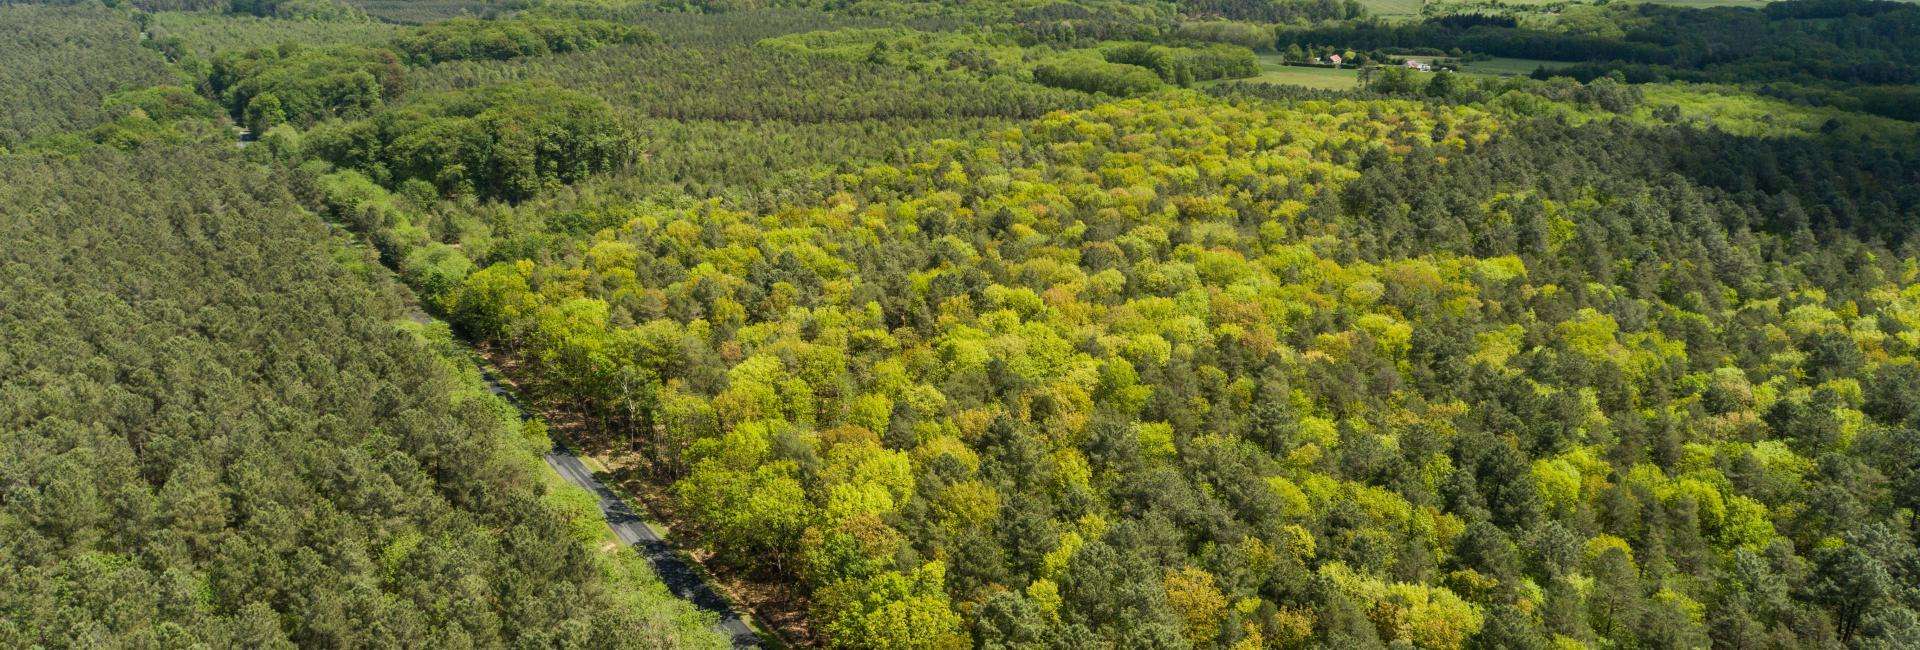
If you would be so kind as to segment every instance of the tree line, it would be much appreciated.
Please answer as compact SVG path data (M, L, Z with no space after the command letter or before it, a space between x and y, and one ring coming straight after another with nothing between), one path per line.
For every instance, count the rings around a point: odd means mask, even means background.
M1086 93L705 40L679 44L664 43L403 69L408 88L361 112L276 128L243 155L277 164L278 177L210 172L243 188L283 181L324 214L359 231L460 332L524 363L532 394L624 446L673 501L677 530L710 550L722 571L789 583L806 596L818 641L835 647L1558 647L1900 647L1920 633L1914 444L1920 424L1920 277L1912 228L1920 161L1901 143L1814 133L1798 139L1746 137L1641 113L1642 90L1613 80L1481 83L1384 73L1369 92L1342 94L1240 86L1096 104ZM194 108L176 93L157 91L112 102L163 115ZM1160 85L1152 46L1117 46L1119 66ZM512 622L557 620L554 599L501 598L513 606ZM334 617L327 628L286 632L297 644L344 638ZM450 453L429 445L416 456L437 481ZM817 153L799 150L880 130L890 135ZM279 250L224 238L223 256ZM524 639L539 625L500 624L496 637ZM57 520L32 519L43 536L81 529ZM505 584L537 579L479 564Z
M1487 105L1397 101L1160 97L1045 117L983 145L941 144L903 163L848 170L818 203L760 208L612 202L587 215L517 212L481 222L519 239L483 248L430 243L431 294L461 329L535 364L540 394L629 439L673 488L688 525L725 565L787 577L812 591L815 626L829 645L1271 645L1543 647L1571 642L1658 646L1893 643L1914 632L1911 465L1913 347L1910 197L1896 182L1915 168L1899 150L1740 138L1676 126L1531 120ZM328 205L348 213L376 203L341 195ZM1859 177L1827 172L1864 163L1879 171ZM403 214L424 208L385 196Z
M1910 4L1867 0L1789 0L1758 9L1730 8L1691 9L1651 4L1613 5L1585 13L1577 31L1571 19L1542 26L1451 16L1404 24L1358 21L1276 29L1278 48L1336 45L1350 49L1406 51L1418 49L1569 62L1565 65L1545 65L1533 74L1537 78L1566 75L1584 81L1613 74L1631 82L1678 81L1767 84L1777 96L1905 119L1916 116L1910 105L1920 81L1919 39L1920 9Z

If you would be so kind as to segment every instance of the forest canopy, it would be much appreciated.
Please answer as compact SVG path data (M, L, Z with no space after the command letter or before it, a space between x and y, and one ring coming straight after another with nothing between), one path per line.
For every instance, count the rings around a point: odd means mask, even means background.
M159 54L138 45L136 23L121 15L96 6L60 7L0 4L0 151L16 147L27 140L64 131L89 128L107 120L101 102L108 94L147 86L178 82Z
M1860 0L1793 0L1764 8L1430 3L1385 21L1354 2L896 1L746 3L357 0L343 13L307 2L0 8L25 19L0 56L39 69L89 66L64 90L22 100L0 161L0 405L0 559L0 645L714 647L726 641L829 648L1906 648L1920 636L1920 126L1906 120L1912 7ZM567 487L590 472L605 490Z
M396 39L395 47L414 63L434 63L453 60L478 59L508 59L518 57L589 50L603 45L642 43L658 39L653 33L644 29L603 21L565 20L546 18L487 21L459 19L430 24Z
M1885 181L1914 173L1911 151L1833 149L1609 120L1583 127L1410 102L1159 98L1044 118L973 149L957 143L839 176L827 201L755 211L634 206L593 236L523 234L525 243L460 238L476 264L463 281L437 275L435 300L470 334L539 361L545 394L587 410L641 446L722 564L787 575L813 592L812 618L827 643L860 648L917 638L1062 644L1407 643L1431 648L1555 639L1663 646L1800 635L1834 642L1892 633L1913 604L1893 590L1844 606L1849 561L1894 584L1912 584L1908 500L1899 489L1914 414L1900 395L1912 370L1913 261L1883 247L1910 240L1910 225L1824 204L1825 195L1910 214L1913 199ZM1749 579L1800 585L1756 615ZM878 625L882 602L909 618L905 628ZM1791 175L1728 166L1793 160ZM1615 256L1671 260L1663 267L1602 264ZM1821 261L1837 249L1864 265L1850 272ZM1759 202L1793 217L1759 218L1745 207ZM1855 179L1815 169L1875 169ZM552 212L553 233L578 232Z
M343 248L271 175L216 151L157 147L134 155L105 150L69 160L0 158L0 300L0 395L0 563L0 643L9 646L205 645L235 647L540 644L594 646L717 645L700 618L666 592L632 553L607 555L590 548L562 495L538 479L546 438L392 322L401 315L374 262Z
M396 53L383 48L352 45L306 47L291 43L239 53L225 52L215 59L206 83L237 121L258 133L287 122L304 128L328 117L364 117L375 111L386 101L397 97L404 88L404 72Z
M635 152L633 139L614 118L611 107L601 98L544 84L507 84L462 92L422 96L361 121L328 123L310 134L305 143L312 153L338 164L368 171L385 184L397 187L410 181L428 183L441 193L507 199L527 198L547 187L571 182L633 162Z

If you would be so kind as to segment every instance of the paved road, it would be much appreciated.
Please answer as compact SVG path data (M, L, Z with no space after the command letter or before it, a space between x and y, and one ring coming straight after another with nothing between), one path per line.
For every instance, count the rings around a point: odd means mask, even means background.
M657 575L673 594L692 603L698 608L718 614L719 620L714 629L729 637L734 648L760 648L765 644L734 608L729 600L714 590L692 563L661 538L625 501L597 479L575 452L556 441L554 448L545 455L545 462L569 482L594 494L610 527L622 542L632 545L649 561ZM508 401L525 416L531 411L491 372L482 366L482 377L488 391ZM407 295L406 318L425 325L432 321L407 286L395 274L393 280ZM239 146L245 147L249 139L243 129L239 138ZM341 231L346 228L327 219L328 226Z
M634 513L628 504L599 481L576 454L558 442L554 449L545 455L546 462L566 480L595 494L609 525L620 540L634 546L652 565L657 575L675 595L691 602L699 608L716 613L721 617L716 629L730 637L734 648L752 648L761 646L759 638L734 610L729 600L715 591L690 562L681 556L640 517Z
M712 588L695 566L660 537L645 520L636 514L626 501L597 479L577 454L557 441L554 448L545 455L545 462L569 482L588 491L597 497L600 508L610 527L622 542L632 545L649 561L657 575L673 594L719 616L716 629L729 637L734 648L758 648L762 646L761 639L733 608L731 602ZM510 400L514 397L488 373L486 377L489 390Z
M702 609L716 613L721 617L715 629L730 637L735 648L760 648L760 639L732 608L730 601L715 591L688 560L682 557L619 497L598 480L577 455L562 444L557 443L545 457L547 463L568 481L598 496L600 507L610 526L620 540L634 546L652 565L655 572L672 593Z

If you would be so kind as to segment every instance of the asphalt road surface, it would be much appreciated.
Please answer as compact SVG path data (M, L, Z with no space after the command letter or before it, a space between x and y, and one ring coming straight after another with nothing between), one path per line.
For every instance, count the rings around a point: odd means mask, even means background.
M594 494L611 529L622 542L632 545L648 560L657 575L672 593L702 609L716 614L719 619L714 629L729 637L734 648L759 648L766 645L734 608L729 600L714 589L692 563L661 538L626 502L596 478L576 453L556 440L554 448L545 455L545 462L569 482ZM482 366L482 377L488 391L508 401L525 416L529 412L513 392L509 391L491 371ZM430 323L432 319L408 292L406 317L418 323ZM250 138L243 131L238 138L240 146L245 146ZM328 220L328 225L336 229L345 228Z
M760 638L732 606L731 602L712 587L694 565L665 541L619 496L598 480L575 452L556 440L555 446L545 456L546 463L567 481L586 490L597 498L599 507L612 530L621 541L634 546L639 553L648 560L657 575L672 593L701 609L718 614L716 629L728 637L735 648L758 648L763 646ZM504 388L490 372L482 372L488 389L519 407L516 396Z
M728 600L713 589L689 561L682 557L619 497L598 480L577 455L563 445L556 443L554 449L545 455L546 462L566 480L595 494L609 525L620 540L634 546L652 565L657 575L675 595L702 609L716 613L721 617L716 629L730 637L734 648L761 647L760 639L746 622L736 613Z

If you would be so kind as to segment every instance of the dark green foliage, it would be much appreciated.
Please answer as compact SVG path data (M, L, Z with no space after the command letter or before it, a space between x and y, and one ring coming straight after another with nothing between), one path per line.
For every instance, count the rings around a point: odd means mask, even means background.
M635 145L631 136L620 126L606 102L596 97L543 84L509 84L461 92L423 96L362 121L329 124L312 132L305 143L311 153L340 165L365 170L380 182L396 187L412 179L430 183L442 193L512 200L528 198L543 189L584 179L589 175L621 167L634 159Z
M1510 18L1444 17L1417 23L1354 22L1279 29L1276 47L1336 44L1349 49L1473 53L1570 62L1536 69L1534 77L1570 76L1585 81L1612 75L1636 83L1671 80L1763 84L1771 95L1908 120L1920 119L1914 108L1920 94L1920 6L1872 0L1794 0L1770 4L1764 9L1721 7L1702 9L1670 7L1655 3L1616 3L1591 16L1624 37L1608 37L1518 25Z
M81 141L123 149L132 149L159 143L176 144L227 138L226 131L217 120L220 114L218 106L187 88L178 86L156 86L107 96L102 107L113 120L83 132L44 137L30 142L27 148L49 150L74 150Z
M288 43L279 47L224 54L215 59L207 84L236 120L259 133L284 122L304 127L330 117L356 118L370 115L388 100L397 97L403 87L404 74L398 55L384 48L348 45L310 48Z
M1238 78L1255 76L1259 73L1258 61L1249 50L1234 45L1214 45L1205 47L1177 48L1174 53L1174 60L1178 66L1185 68L1192 79L1197 81Z
M172 633L211 645L607 645L606 630L667 627L603 601L642 602L585 557L504 449L516 426L491 401L461 392L410 338L391 336L363 278L344 271L275 186L285 185L367 239L429 305L515 363L531 398L580 416L582 430L661 489L681 539L708 548L723 574L787 583L807 604L815 640L843 647L1812 647L1907 648L1920 636L1919 443L1920 268L1914 260L1920 155L1864 118L1762 139L1699 126L1683 88L1642 89L1615 78L1483 81L1390 69L1352 95L1236 84L1205 94L1158 88L1247 71L1247 49L1091 42L1091 34L1169 35L1164 5L867 3L835 8L868 16L1005 21L999 33L928 33L973 44L956 56L867 46L837 58L756 46L746 37L857 22L799 10L668 17L641 7L550 6L511 21L451 20L399 41L410 57L363 47L291 48L227 56L210 84L247 124L277 128L239 155L167 147L218 123L178 87L115 95L101 102L113 123L42 146L77 159L13 163L10 284L25 286L0 313L51 344L3 339L0 412L1 557L27 577L0 576L0 643L44 642L43 624L101 630L99 646L148 619L180 627L123 633L128 646ZM1646 30L1621 40L1534 33L1505 17L1448 17L1411 27L1342 26L1325 33L1452 38L1638 56L1687 44ZM1834 1L1792 3L1760 14L1771 22L1816 21L1842 35L1904 16L1902 8ZM600 43L619 23L660 31L663 43ZM1674 9L1603 9L1660 28ZM42 406L99 403L91 420ZM1700 60L1683 69L1719 74L1732 62ZM95 612L137 612L89 628ZM93 586L127 582L138 599ZM136 243L164 252L128 261Z
M1856 301L1892 300L1890 278L1913 276L1899 253L1913 225L1837 211L1844 203L1885 205L1877 214L1912 214L1916 207L1900 182L1917 167L1905 150L1811 140L1754 139L1672 126L1515 120L1462 156L1438 144L1466 126L1379 121L1418 139L1396 160L1363 139L1332 144L1359 177L1312 200L1283 236L1265 211L1222 210L1212 226L1167 212L1168 241L1154 242L1127 217L1063 201L1056 216L1019 215L993 204L997 191L951 178L993 178L1004 160L1050 160L1053 183L1090 177L1076 148L1057 142L1109 142L1100 173L1124 176L1130 148L1181 123L1266 104L1249 100L1170 108L1172 94L1039 121L997 154L919 165L920 180L840 185L836 198L958 195L965 217L936 208L896 217L897 237L866 239L823 226L814 231L838 263L761 249L728 290L693 279L703 258L680 248L754 224L797 218L778 205L753 214L628 204L630 209L685 218L680 235L629 220L616 200L556 197L483 217L496 237L460 249L484 262L569 260L480 270L451 299L476 332L499 341L562 340L564 321L500 318L502 304L572 287L611 311L609 332L676 332L667 322L721 316L720 306L741 305L735 332L782 321L776 300L806 301L834 278L858 277L850 303L870 306L874 326L933 340L962 303L987 304L1043 322L1051 308L999 297L1012 286L1044 287L1021 270L1038 259L1016 233L1072 219L1063 245L1082 273L1120 273L1105 306L1155 301L1165 252L1208 242L1255 257L1264 245L1223 235L1222 224L1311 242L1359 267L1398 265L1367 300L1411 325L1404 362L1383 362L1391 331L1342 330L1344 315L1302 309L1280 341L1317 352L1333 335L1352 336L1342 355L1297 367L1223 339L1160 359L1116 355L1083 365L1092 414L1069 452L1046 439L1075 406L1014 371L1027 355L994 356L974 371L933 372L928 384L962 414L1006 404L967 443L970 461L916 460L914 498L890 521L916 553L942 556L948 594L976 605L967 618L976 643L1153 646L1226 638L1206 609L1206 589L1170 593L1176 572L1199 566L1226 599L1259 598L1275 607L1255 627L1341 647L1372 647L1407 637L1390 623L1397 600L1356 587L1349 571L1456 596L1444 609L1477 647L1537 647L1558 637L1627 646L1698 647L1715 640L1901 638L1912 609L1889 589L1844 580L1910 560L1854 530L1908 521L1878 486L1881 476L1909 481L1913 462L1890 427L1910 409L1902 397L1867 385L1869 372L1897 385L1910 361L1876 362L1841 320L1808 316ZM922 454L941 421L900 407L860 435L817 424L821 436L866 435L904 453ZM689 338L662 338L673 359L660 366L732 404L716 355ZM1421 278L1425 261L1512 255L1526 271L1527 293L1489 269L1463 271L1454 288ZM943 523L961 482L992 489L991 534ZM1435 547L1389 519L1387 502L1444 514L1460 526ZM804 480L823 463L793 424L768 446ZM1104 534L1075 537L1078 551L1048 559L1088 514L1114 518ZM1441 419L1383 417L1411 403L1463 405ZM885 347L829 347L857 376ZM1058 621L1044 614L1050 591L1002 593L994 585L1040 585L1044 575L1061 600ZM1304 467L1353 487L1269 482ZM1084 455L1089 484L1069 487L1059 455ZM1354 111L1425 111L1436 104L1370 100ZM1293 533L1311 541L1317 555L1273 558ZM1779 390L1760 410L1748 372L1765 373ZM1515 347L1497 362L1480 356L1489 336L1511 337ZM1137 130L1108 133L1097 120L1145 115ZM1470 291L1480 303L1461 314L1437 293ZM1329 110L1323 96L1305 93L1278 106ZM1621 259L1667 260L1686 274L1616 263ZM847 380L827 378L812 393L853 394ZM942 269L918 288L906 278L924 268ZM609 272L596 270L620 250L632 254ZM1895 330L1893 310L1864 307ZM1835 538L1855 555L1817 551ZM1560 462L1572 482L1545 479ZM1631 371L1609 359L1641 355ZM1273 201L1293 188L1258 189ZM1079 350L1111 350L1091 337ZM1218 118L1230 130L1251 118Z
M1156 566L1147 558L1102 542L1094 542L1076 554L1061 580L1061 592L1066 601L1062 608L1068 624L1093 630L1102 637L1115 640L1124 647L1147 648L1168 648L1183 645L1177 622L1172 618Z
M1141 43L1126 43L1106 50L1103 54L1106 61L1144 67L1155 72L1164 82L1185 85L1198 81L1250 77L1259 74L1258 60L1250 50L1238 46L1219 44L1204 47L1186 48L1174 48Z
M228 51L244 51L293 43L311 47L344 44L375 46L389 42L405 28L390 24L367 22L292 20L222 14L166 12L152 15L147 24L154 42L176 59L189 55L210 60L218 53Z
M536 3L525 0L348 0L352 5L381 20L395 23L416 25L464 17L492 18L503 14L528 8Z
M229 11L256 16L306 21L335 22L368 22L369 18L366 13L344 0L230 0Z
M1845 93L1857 106L1856 110L1908 121L1920 121L1920 86L1909 85L1907 86L1876 86L1846 89Z
M394 46L414 64L426 64L457 60L483 59L502 60L520 57L590 50L604 45L644 43L657 40L657 36L647 30L604 21L566 20L547 18L522 18L488 21L462 18L423 26L397 38Z
M1862 112L1901 120L1920 122L1920 85L1864 85L1777 81L1772 79L1761 79L1755 90L1761 94L1797 103L1834 107L1842 110ZM1643 81L1662 79L1671 76L1630 66L1598 67L1582 65L1555 69L1555 73L1583 76L1598 74L1614 74Z
M605 10L574 5L542 9L538 15L598 16L639 24L661 33L669 46L622 46L506 61L463 61L438 65L415 74L413 82L421 92L451 91L517 81L543 81L600 95L612 104L619 122L635 137L645 162L618 176L600 179L586 197L588 203L657 194L725 195L751 202L768 198L758 188L778 185L786 196L824 186L819 180L834 167L898 155L917 144L941 138L970 136L1053 110L1087 105L1091 99L1082 93L1049 89L1003 77L984 79L933 71L909 71L826 57L806 56L753 46L747 36L768 35L850 22L842 18L795 10L758 11L724 15L666 14Z
M155 86L108 95L102 102L102 108L109 114L117 117L139 112L154 120L163 122L189 118L215 118L218 114L218 107L188 88L177 86Z
M1203 18L1219 18L1266 23L1299 23L1364 18L1368 12L1357 0L1178 0L1176 4L1184 15Z
M641 27L657 33L666 44L704 48L750 45L764 39L788 34L851 27L875 27L893 24L888 21L810 9L776 7L721 13L707 13L675 11L640 3L611 5L589 2L550 2L527 11L525 15L604 20Z
M1237 45L1259 52L1269 52L1273 50L1274 39L1271 27L1263 24L1225 20L1202 20L1182 22L1173 36L1186 41L1209 43L1225 43Z
M1134 65L1071 57L1063 57L1041 62L1033 67L1034 81L1043 85L1117 97L1128 97L1151 92L1161 87L1162 78L1150 69Z
M149 12L181 12L224 11L229 5L229 0L134 0L128 4L134 7Z
M394 324L400 307L368 260L337 244L322 224L295 205L278 178L231 159L225 144L213 150L174 148L127 155L105 150L69 160L0 158L0 314L0 540L0 645L15 647L185 646L256 647L412 645L647 647L711 644L700 623L672 606L658 582L604 578L601 562L546 500L533 451L545 436L524 434L501 402L452 375L445 363Z
M984 79L934 72L911 72L880 66L752 48L695 48L622 46L601 48L591 52L493 62L457 62L436 66L418 75L415 83L420 90L458 89L507 81L547 80L568 88L587 89L603 96L617 108L636 116L693 120L778 120L814 122L901 118L1035 117L1053 109L1086 105L1087 97L1003 78Z
M1763 82L1823 80L1871 84L1920 82L1920 60L1915 60L1913 22L1920 17L1920 9L1904 3L1850 0L1838 4L1887 7L1886 11L1867 12L1841 20L1790 16L1791 8L1808 0L1777 3L1778 12L1728 7L1696 9L1637 3L1609 6L1602 18L1630 34L1623 39L1516 26L1512 23L1436 19L1418 23L1354 22L1278 30L1278 47L1336 44L1352 49L1419 48L1466 51L1511 57L1593 62L1595 72L1582 72L1583 79L1602 75L1611 66L1636 74L1663 75L1678 79Z
M56 7L23 5L0 5L0 150L11 149L28 140L62 131L89 128L113 118L102 107L103 98L114 92L175 81L158 52L140 47L138 27L123 15L97 6Z

